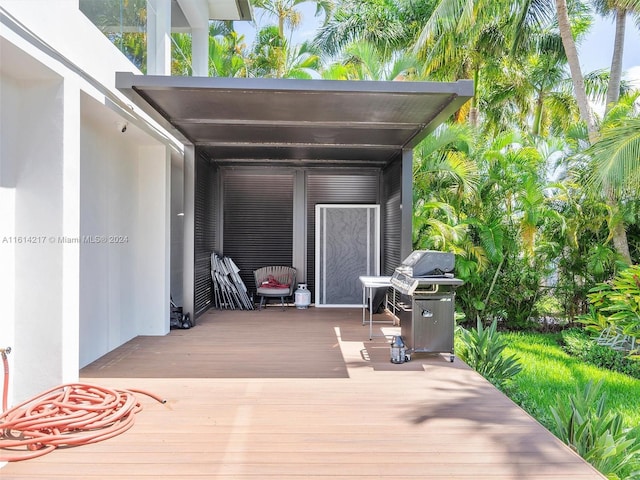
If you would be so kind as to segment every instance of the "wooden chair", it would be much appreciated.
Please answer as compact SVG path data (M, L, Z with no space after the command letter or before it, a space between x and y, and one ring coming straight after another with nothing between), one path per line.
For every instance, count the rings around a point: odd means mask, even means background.
M259 310L264 304L265 298L274 297L281 299L282 307L284 311L284 298L292 296L295 288L296 276L297 272L295 268L286 266L266 266L254 271L254 275L256 287L256 292L260 299Z

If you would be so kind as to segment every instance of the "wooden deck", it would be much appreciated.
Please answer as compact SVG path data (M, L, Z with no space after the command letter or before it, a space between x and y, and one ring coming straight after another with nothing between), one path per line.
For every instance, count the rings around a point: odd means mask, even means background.
M119 388L146 388L168 399L166 406L140 396L144 407L131 431L97 444L59 450L35 460L12 463L0 469L1 479L140 479L299 480L412 478L429 479L477 479L580 480L604 478L496 389L459 360L449 364L448 357L421 355L402 365L391 364L385 337L368 338L368 327L362 325L360 309L287 309L271 306L263 311L212 312L200 318L195 329L173 331L166 337L139 337L81 370L81 381ZM399 333L399 327L377 323L375 333Z

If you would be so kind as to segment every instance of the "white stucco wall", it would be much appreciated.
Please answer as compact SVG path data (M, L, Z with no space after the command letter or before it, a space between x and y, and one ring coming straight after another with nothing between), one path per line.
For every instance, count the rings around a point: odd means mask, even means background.
M168 147L144 135L135 125L129 124L126 132L122 132L116 118L109 114L103 106L85 96L82 103L81 152L81 204L80 307L80 367L84 366L137 335L162 335L168 332L169 285L170 279L169 188L170 172Z
M171 277L170 284L171 294L176 305L183 306L184 301L183 296L183 279L184 223L184 168L182 158L178 158L177 154L173 154L171 160L171 214L170 218L171 224L171 252L170 267Z
M0 321L0 347L4 348L15 345L15 339L14 335L15 327L13 320L15 316L15 190L15 180L14 163L16 143L5 141L0 137L0 266L0 303L3 307L3 321ZM0 131L3 135L15 135L18 123L11 120L11 116L16 108L16 104L19 100L16 94L16 86L14 80L0 77ZM8 356L10 368L13 369L13 355Z
M3 306L3 320L0 326L0 346L12 345L10 403L17 402L58 384L77 380L80 368L137 335L160 335L168 333L170 269L170 224L171 152L181 159L181 146L115 89L115 71L136 71L134 66L77 10L77 0L0 0L0 103L0 263L0 302ZM20 244L2 245L4 236L22 239ZM127 133L121 133L122 122L128 122Z
M0 182L0 266L0 303L3 307L3 320L0 324L0 348L12 347L15 343L15 325L12 321L15 317L15 246L12 239L15 235L15 189L3 187ZM14 367L13 355L8 355L9 367L12 371ZM11 392L9 392L9 400L11 397ZM3 86L0 85L0 92Z
M21 124L23 134L13 140L16 144L15 171L16 179L15 202L15 234L22 242L15 247L15 305L14 376L18 379L28 378L32 387L19 388L15 391L18 398L49 386L48 378L62 379L63 373L60 358L62 350L62 302L63 286L62 244L57 242L57 238L63 235L62 228L62 131L63 121L62 100L63 92L61 80L53 83L36 84L31 86L23 85L20 91L21 103L12 117ZM30 238L38 239L35 243L28 243Z
M161 335L169 332L170 263L170 180L171 168L170 152L164 145L139 147L138 152L139 172L137 190L137 198L139 209L136 226L137 241L135 246L136 250L136 278L138 282L136 286L137 304L136 327L139 335ZM158 303L157 298L165 298L165 303Z
M81 314L80 337L80 365L84 366L119 345L135 336L135 325L132 321L135 303L134 279L131 268L135 261L134 240L135 218L137 214L136 189L138 165L134 146L121 142L117 135L121 135L115 127L110 131L99 125L91 123L85 115L82 126L81 143L81 238L88 239L82 246L80 280L80 308ZM113 243L103 241L105 236L120 236L127 241Z

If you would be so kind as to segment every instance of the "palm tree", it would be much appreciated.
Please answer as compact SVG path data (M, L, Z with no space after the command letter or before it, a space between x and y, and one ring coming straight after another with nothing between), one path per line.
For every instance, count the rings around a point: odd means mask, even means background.
M536 46L525 48L525 51L545 54L541 67L548 68L547 72L557 83L561 81L560 73L565 64L569 65L574 92L580 116L587 126L590 137L595 138L597 134L597 127L588 102L589 87L585 85L585 79L581 71L578 59L575 40L585 34L591 22L591 16L587 7L579 1L572 2L570 12L565 0L555 0L555 7L547 0L533 0L518 3L520 7L512 34L514 52L520 51L523 44L532 43ZM538 70L532 77L537 79L538 84L550 80L546 78L544 70ZM543 119L536 113L533 132L540 131L539 121ZM538 102L542 102L541 91L538 89Z
M344 48L344 59L336 64L330 65L322 74L323 78L330 79L375 80L415 80L418 67L417 59L408 54L398 55L390 61L385 60L382 53L372 43L365 41L359 41L350 44Z
M536 52L517 60L506 59L498 66L488 66L485 70L486 81L479 88L479 105L484 117L483 132L495 134L515 127L535 135L560 135L568 137L570 132L580 124L580 116L574 94L571 78L567 75L564 51L560 44L560 52ZM585 88L590 101L601 103L606 98L609 76L606 70L598 70L585 75ZM630 90L629 83L623 81L620 89L623 94ZM581 136L582 143L587 144L586 134Z
M171 35L172 50L171 61L171 74L175 76L192 76L192 59L191 55L192 49L192 39L189 34L181 33Z
M415 149L414 183L415 187L414 245L418 248L432 248L454 252L456 256L456 274L465 280L465 285L458 293L461 306L468 320L474 320L480 313L487 319L499 317L508 322L526 323L534 310L534 304L540 293L540 285L549 265L544 248L543 236L545 225L552 219L557 221L558 215L548 208L548 199L543 192L544 180L544 157L534 145L527 145L527 140L512 134L504 134L484 144L480 137L472 134L468 127L456 124L441 127Z
M456 251L464 236L464 231L467 227L464 223L462 209L464 202L475 196L478 178L477 167L468 153L475 140L467 126L458 124L442 126L420 143L414 151L413 183L414 187L414 244L417 248L438 247L445 250Z
M563 69L566 58L561 54L554 52L553 54L539 55L530 58L529 63L531 68L529 78L532 86L535 92L535 102L533 120L531 131L533 135L539 135L542 130L544 114L544 107L546 102L547 96L552 93L564 77Z
M615 38L610 71L610 80L606 102L606 107L607 111L618 101L620 93L620 85L622 74L622 63L627 11L623 8L615 8L616 24Z
M389 59L393 52L409 43L408 24L404 21L398 2L394 0L346 0L341 2L314 39L314 43L324 52L331 56L335 56L341 53L344 48L353 43L365 42L373 46L383 58Z
M261 29L256 39L253 50L248 59L249 69L249 75L257 77L284 78L302 78L307 79L320 76L317 71L319 67L319 56L317 50L308 41L291 49L287 40L280 37L276 26L268 26Z
M622 63L624 48L624 41L627 15L632 12L636 12L640 10L640 5L635 6L624 0L620 1L614 0L593 0L597 12L603 16L613 16L615 19L615 30L614 43L610 71L609 84L605 103L606 107L605 114L618 100L621 93Z
M515 3L516 15L509 24L514 51L520 44L527 43L528 35L522 35L534 25L544 26L552 16L554 10L560 36L571 75L572 82L580 116L587 127L590 143L596 140L598 133L598 129L590 106L578 57L575 38L585 31L578 22L573 25L570 15L583 15L586 8L579 0L572 3L572 11L570 12L566 0L555 0L555 10L549 0L526 0Z
M485 280L491 287L484 302L488 309L490 301L494 306L487 311L503 308L508 312L506 321L513 326L521 327L529 323L532 316L536 316L536 303L543 293L542 283L552 268L555 253L549 233L551 226L564 223L561 214L553 209L546 176L553 158L564 151L561 146L524 135L506 133L489 142L481 158L484 179L480 191L482 210L477 211L477 223L484 225L494 225L493 229L501 232L502 257L499 263L494 263L494 275L490 282Z
M616 4L619 8L623 8L627 10L627 11L640 12L640 0L616 0Z
M308 2L312 2L316 4L316 17L324 13L325 19L330 14L335 3L331 0L253 0L253 5L264 10L277 18L277 31L280 38L285 40L284 29L286 23L293 30L300 24L301 18L300 12L295 8L300 4Z
M497 63L490 63L486 65L484 72L485 81L479 86L479 98L478 102L485 117L484 131L492 131L496 133L516 126L521 129L530 131L534 135L539 135L552 124L553 102L559 100L558 94L565 79L566 59L559 35L549 26L539 31L529 33L527 42L521 41L518 45L517 49ZM567 119L572 115L558 117ZM564 115L571 109L565 109Z
M556 0L557 13L560 32L567 56L577 102L581 116L587 127L588 135L590 144L593 145L598 139L599 135L599 131L589 104L584 84L584 78L581 71L574 39L572 33L568 15L566 0ZM631 261L627 237L624 222L620 221L614 224L613 235L613 242L616 250L623 260L630 264ZM619 206L616 197L615 188L605 184L604 187L607 197L607 203L612 211L618 211Z
M637 163L640 156L640 118L635 110L634 105L640 94L636 93L621 98L618 104L612 107L605 117L599 140L590 147L585 153L592 161L592 169L586 183L593 192L604 192L610 209L612 213L612 239L616 250L626 263L632 263L628 243L625 226L621 213L628 198L635 198L637 190L640 186L640 168Z
M598 129L588 99L584 83L584 77L581 70L576 45L571 26L567 4L567 0L555 0L558 25L560 34L567 58L579 111L582 119L586 125L590 143L596 142L598 135Z
M283 78L285 63L285 48L286 40L280 36L276 26L266 26L259 31L254 42L253 50L249 56L250 70L250 76L261 77Z
M223 36L210 36L209 51L209 75L216 77L244 77L248 76L246 59L243 53L245 46L243 42L244 37L233 31Z
M481 72L492 63L497 63L503 56L508 54L508 41L505 32L508 19L505 15L502 3L498 1L480 0L442 0L438 5L420 33L415 43L414 53L425 62L425 75L435 79L451 81L471 77L474 81L474 95L470 103L469 122L472 126L478 126L478 91L482 79Z
M414 200L413 239L414 247L420 249L433 249L452 252L456 255L456 275L465 280L465 288L459 292L460 304L468 320L475 320L485 298L488 272L502 254L502 234L500 225L476 222L467 213L474 210L472 206L477 204L479 175L473 151L477 139L466 124L442 125L417 146L414 152ZM482 232L480 238L473 234L478 230Z
M285 61L284 78L310 79L319 77L320 57L318 50L312 43L307 41L293 47L293 49L286 49Z
M282 78L288 75L286 71L288 70L290 75L308 78L309 70L316 70L319 56L316 60L315 52L311 54L314 49L309 45L298 48L290 49L289 42L285 36L285 24L293 31L301 23L301 14L296 7L303 3L312 2L316 4L316 16L324 14L326 20L330 14L334 5L333 0L254 0L253 5L276 17L278 25L272 28L268 26L263 28L258 32L252 57L253 74L257 76L270 76ZM289 55L297 51L294 55L298 60L293 60ZM303 69L294 74L293 70L299 67ZM294 63L298 63L298 67L292 67Z
M470 106L469 123L476 124L480 106L493 111L489 113L496 121L494 125L508 126L503 122L514 122L521 127L533 117L533 132L540 132L543 120L543 108L546 96L560 82L566 58L553 16L554 11L549 2L544 0L516 2L508 2L480 0L442 0L422 31L414 48L426 62L428 70L435 78L451 80L473 77L476 90ZM531 103L535 94L535 104Z
M632 95L623 97L620 104L612 108L605 119L601 133L601 138L584 153L591 157L593 164L588 183L595 191L602 191L605 185L611 188L619 195L634 194L640 187L640 164L638 160L640 156L640 118L633 110L633 104L640 95L637 91Z

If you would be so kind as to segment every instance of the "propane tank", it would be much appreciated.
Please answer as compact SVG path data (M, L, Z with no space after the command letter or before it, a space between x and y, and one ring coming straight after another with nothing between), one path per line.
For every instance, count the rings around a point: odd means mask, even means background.
M391 363L398 364L404 363L407 359L406 347L401 336L394 336L391 343L390 350L390 359Z
M298 289L295 292L295 304L296 308L301 309L306 309L310 305L311 301L311 292L307 289L307 285L302 283L298 285Z

